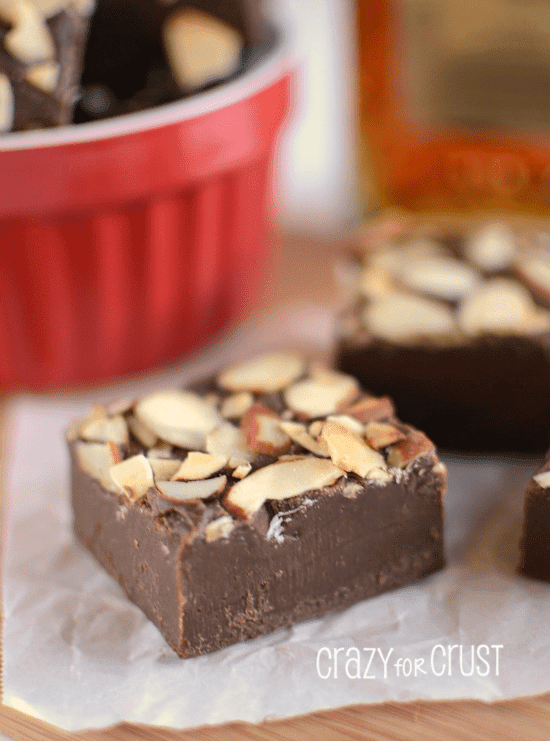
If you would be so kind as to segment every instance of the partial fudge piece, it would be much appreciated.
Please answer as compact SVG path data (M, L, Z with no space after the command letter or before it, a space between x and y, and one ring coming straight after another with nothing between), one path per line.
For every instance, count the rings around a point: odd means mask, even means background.
M389 237L385 248L366 255L358 271L355 296L340 320L336 364L340 370L352 374L375 393L389 393L403 417L427 432L441 447L469 451L544 452L550 441L550 236L541 232L517 233L503 223L493 223L468 232L412 229Z
M523 534L521 544L521 555L520 572L531 577L550 582L550 454L547 454L546 460L540 467L530 481L526 489L524 501L524 513Z
M136 401L93 410L88 418L74 423L68 432L72 466L72 499L75 535L157 627L181 658L206 653L351 604L423 577L443 567L443 506L447 473L428 437L396 419L391 401L364 393L352 377L314 365L293 353L275 351L234 366L188 389L157 392Z
M0 133L22 130L57 126L70 123L73 107L78 97L78 86L82 63L83 51L89 16L93 9L93 0L0 0Z

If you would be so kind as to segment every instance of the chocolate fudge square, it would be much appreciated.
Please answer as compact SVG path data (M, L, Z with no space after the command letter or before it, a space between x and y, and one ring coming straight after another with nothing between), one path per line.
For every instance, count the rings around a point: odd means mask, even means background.
M335 365L342 371L354 375L374 393L389 393L404 418L422 429L442 447L464 451L533 453L546 451L550 443L550 255L548 235L534 231L517 233L504 223L492 223L471 231L399 234L383 249L368 255L359 269L355 296L340 319Z
M446 470L427 436L396 419L390 399L366 394L352 377L310 364L294 353L275 351L231 367L188 389L157 392L131 403L95 408L88 418L74 423L67 433L72 463L72 499L75 535L161 632L180 657L196 656L338 609L426 576L443 567L443 503L446 487Z

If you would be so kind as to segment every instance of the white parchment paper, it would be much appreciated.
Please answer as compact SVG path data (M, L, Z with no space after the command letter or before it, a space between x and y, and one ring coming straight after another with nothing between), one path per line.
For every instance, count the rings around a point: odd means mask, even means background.
M350 704L422 698L474 698L491 700L550 691L550 587L516 576L523 488L538 461L447 457L449 484L446 517L447 569L423 581L332 614L205 656L181 661L165 643L157 629L124 596L118 586L72 538L68 491L68 464L62 433L70 419L83 413L90 404L194 379L233 359L273 346L302 346L323 351L331 341L331 313L326 309L304 306L263 318L185 365L143 381L90 394L18 398L9 412L8 483L5 559L4 691L6 704L69 730L107 726L123 720L179 728L237 720L253 722Z

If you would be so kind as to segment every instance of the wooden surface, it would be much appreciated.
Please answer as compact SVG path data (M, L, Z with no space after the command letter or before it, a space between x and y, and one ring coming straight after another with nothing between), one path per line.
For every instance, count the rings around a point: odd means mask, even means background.
M69 734L11 708L0 707L0 731L16 741L38 741L44 739L91 741L234 741L241 739L311 741L358 741L363 738L378 741L489 741L509 739L515 741L548 741L550 737L550 693L542 696L492 704L471 701L394 703L354 706L281 720L273 720L257 725L235 723L180 731L122 724L109 729ZM286 241L272 279L266 286L264 306L284 306L301 296L303 300L324 303L330 302L334 292L334 263L342 247L333 242L314 242L309 239L294 239Z

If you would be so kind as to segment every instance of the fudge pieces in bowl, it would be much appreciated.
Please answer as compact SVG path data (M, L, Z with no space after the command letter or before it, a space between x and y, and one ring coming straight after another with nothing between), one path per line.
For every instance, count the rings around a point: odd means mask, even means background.
M403 417L423 430L443 448L489 452L545 452L550 441L550 237L536 230L517 232L504 223L490 223L472 230L422 232L420 227L399 233L388 240L385 247L367 255L359 268L355 295L340 321L336 367L357 377L375 393L389 393Z
M442 519L447 474L429 438L397 419L390 399L365 393L353 377L309 363L293 352L271 352L225 369L212 378L185 390L159 391L129 403L94 409L87 418L74 423L67 433L72 461L72 499L75 535L159 629L170 646L182 657L196 656L337 609L401 586L440 569L444 565Z

